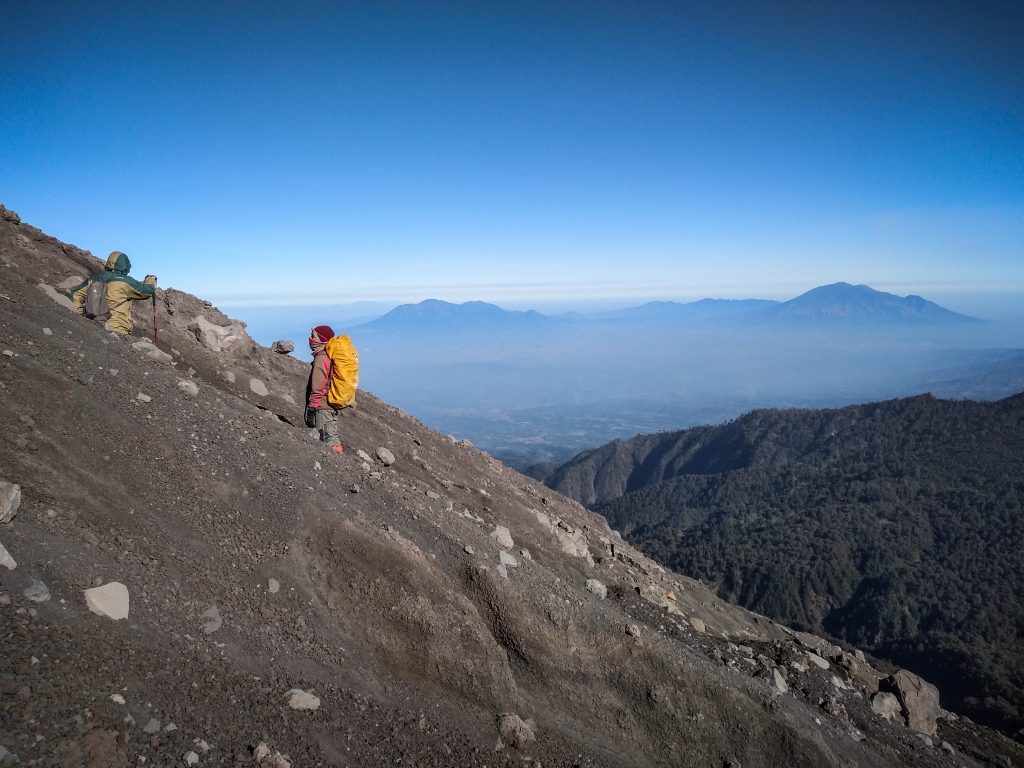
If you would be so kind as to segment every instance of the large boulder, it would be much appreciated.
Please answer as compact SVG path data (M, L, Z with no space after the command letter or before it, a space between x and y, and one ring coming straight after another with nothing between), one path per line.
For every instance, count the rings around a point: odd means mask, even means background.
M21 490L19 485L10 483L5 481L0 481L0 523L8 523L12 521L16 515L21 502Z
M230 348L246 336L244 325L237 322L233 322L226 326L217 325L201 315L197 315L187 326L188 330L192 332L203 346L215 352L222 352Z
M278 340L273 342L271 348L273 352L280 354L287 354L294 351L294 343L289 340Z
M938 689L917 675L905 670L900 670L884 680L881 688L896 695L901 707L903 716L908 726L916 731L932 736L936 733L938 717L940 710Z

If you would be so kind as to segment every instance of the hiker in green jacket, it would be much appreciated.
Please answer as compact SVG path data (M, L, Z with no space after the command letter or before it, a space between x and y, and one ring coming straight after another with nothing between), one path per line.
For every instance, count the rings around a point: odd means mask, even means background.
M105 322L105 328L121 336L129 335L133 326L130 302L154 297L157 283L156 277L148 274L142 283L129 276L131 263L127 255L122 252L114 251L108 257L104 271L91 275L83 282L68 292L74 301L76 313L84 315L86 298L91 283L98 281L106 283L106 298L110 316Z

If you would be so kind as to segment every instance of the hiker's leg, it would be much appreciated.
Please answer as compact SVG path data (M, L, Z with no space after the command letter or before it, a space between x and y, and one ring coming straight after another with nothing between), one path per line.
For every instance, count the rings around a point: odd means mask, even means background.
M319 431L321 441L329 446L340 445L340 441L338 437L338 412L333 409L319 409L316 413L316 427Z

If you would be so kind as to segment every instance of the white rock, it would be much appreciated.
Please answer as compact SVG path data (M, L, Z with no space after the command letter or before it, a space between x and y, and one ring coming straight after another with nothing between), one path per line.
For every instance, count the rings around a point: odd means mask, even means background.
M110 582L105 585L84 590L84 594L87 606L91 612L114 620L127 619L129 615L130 605L129 591L125 585L119 582Z
M260 742L255 751L254 752L254 758L256 762L260 762L271 754L271 751L265 742Z
M222 625L222 619L216 606L210 606L203 614L204 618L209 620L204 624L203 629L204 634L211 634L219 630Z
M45 602L50 600L51 596L50 592L46 584L38 580L33 579L29 587L23 590L23 595L28 599L34 602Z
M504 565L500 565L495 569L501 577L507 579L509 578L508 573L507 567Z
M508 528L503 526L496 526L490 535L501 546L509 549L513 547L514 543L512 537Z
M503 550L499 554L499 558L501 565L507 566L518 567L518 561L511 555Z
M356 456L361 460L367 464L372 464L372 458L366 452L359 448L356 452Z
M317 710L321 702L318 697L301 689L291 689L285 694L289 697L288 704L292 709L303 710Z
M148 734L154 734L159 732L161 725L160 721L154 718L151 718L143 728L143 731Z
M828 670L830 667L830 663L826 660L811 651L806 651L806 654L809 660L816 666L824 670Z
M14 352L10 349L6 349L2 351L2 355L6 357L12 357L14 356Z
M6 567L9 570L15 570L18 564L1 542L0 544L0 566Z
M152 397L141 392L137 394L136 399L141 402L148 403L152 401Z
M182 757L182 761L185 765L189 766L193 766L199 764L199 756L196 752L192 751L187 751Z
M235 372L229 370L224 372L223 375L224 379L230 383L236 383L236 376Z
M210 752L210 746L204 739L198 738L193 739L193 744L204 754Z
M602 599L607 598L607 587L602 583L596 579L588 579L586 582L586 588L592 593Z
M532 560L531 552L524 548L519 551L524 560Z
M277 340L272 343L271 348L272 351L279 354L287 354L294 351L294 343L290 340Z
M269 391L263 381L257 378L250 378L249 385L251 391L258 396L263 397L268 395Z
M834 687L841 690L849 690L850 686L843 680L837 676L833 674L831 681Z
M274 578L268 578L268 591L272 594L276 594L280 589L280 584L278 580Z
M388 449L384 447L378 447L376 450L376 456L384 466L391 466L396 461L394 454Z
M47 336L52 336L53 334L52 330L48 327L44 327L42 330L43 334Z
M125 698L120 694L113 694L109 697L114 703L122 705L126 704Z
M780 694L785 694L788 690L788 686L781 672L777 669L772 670L771 682L773 690Z
M688 621L693 628L698 632L702 634L706 632L706 627L705 622L701 619L697 617L689 617Z
M16 515L21 502L21 490L19 485L10 483L5 481L0 481L0 523L8 523L12 521Z
M873 711L878 715L884 719L896 719L901 712L901 706L897 698L894 694L886 692L876 692L871 699L871 706Z
M180 380L177 384L178 389L188 396L193 397L197 396L199 392L198 386L194 381L188 380Z

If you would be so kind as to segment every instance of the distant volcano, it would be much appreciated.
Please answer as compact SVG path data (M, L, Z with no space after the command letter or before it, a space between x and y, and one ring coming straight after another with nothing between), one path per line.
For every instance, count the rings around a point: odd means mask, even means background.
M943 323L979 322L977 319L954 312L916 295L902 297L873 289L866 285L854 285L843 282L817 287L795 298L765 310L761 316L782 320L808 320L850 322L898 322Z

